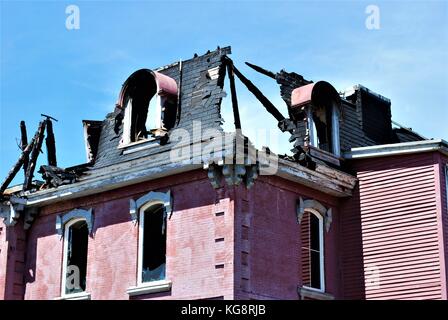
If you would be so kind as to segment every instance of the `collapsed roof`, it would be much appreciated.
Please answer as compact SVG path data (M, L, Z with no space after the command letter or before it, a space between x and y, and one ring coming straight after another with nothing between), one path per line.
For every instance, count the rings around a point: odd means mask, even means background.
M46 117L32 141L28 144L22 134L23 153L3 184L0 193L6 198L5 190L14 175L22 167L26 168L24 186L17 195L27 197L37 191L47 193L53 189L73 185L75 192L80 192L97 184L104 184L107 179L111 179L119 185L124 185L131 174L138 181L149 175L160 177L167 173L181 172L180 167L196 168L205 165L216 187L220 176L226 171L216 169L227 155L224 147L212 157L206 158L194 154L188 159L180 159L174 163L170 157L170 151L184 147L173 138L173 129L181 129L191 133L195 130L194 126L199 123L202 131L213 130L223 133L222 125L221 102L226 95L224 91L224 80L227 73L229 78L236 134L224 134L233 145L240 134L245 140L246 146L252 146L241 133L241 126L234 80L234 75L249 89L279 124L279 129L292 133L290 141L294 143L293 156L282 156L281 163L291 162L312 171L329 172L327 168L339 168L344 153L354 148L380 144L424 140L410 129L392 129L390 107L390 100L376 94L362 86L355 86L352 91L340 94L328 83L323 81L315 83L296 73L283 70L275 73L247 62L251 68L275 80L279 85L280 95L288 107L288 115L283 115L257 87L236 68L229 56L231 48L218 48L214 51L153 70L146 69L138 70L125 81L113 112L109 113L103 121L83 120L87 157L88 161L84 164L68 168L58 168L56 162L54 138L48 130L52 126L51 117ZM335 154L330 147L329 134L332 119L325 116L319 108L320 101L338 103L339 117L336 121L339 130L337 146L341 153ZM48 164L39 168L45 183L37 185L32 182L35 163L42 143L45 125L47 129L47 148L51 154ZM157 128L146 128L145 123L152 117L145 115L142 119L141 114L127 106L132 104L145 107L145 113L149 112L150 93L155 96L160 109L156 118L160 120ZM243 181L250 187L249 174L253 179L258 174L259 168L253 169L253 164L243 163L241 167L233 169L230 180ZM310 123L314 125L317 132L315 139L321 141L313 144ZM354 181L342 181L348 189ZM326 134L319 134L320 126L326 130ZM130 126L126 125L126 117L132 120ZM133 132L130 138L123 138ZM140 80L144 87L139 86Z

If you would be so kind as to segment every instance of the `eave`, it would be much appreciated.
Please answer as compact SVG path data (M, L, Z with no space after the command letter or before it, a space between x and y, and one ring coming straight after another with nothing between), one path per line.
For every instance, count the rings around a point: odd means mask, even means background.
M440 152L443 154L448 156L448 143L442 139L435 140L430 140L411 142L381 145L365 147L353 148L348 152L344 153L343 156L346 159L359 159L380 157L391 156L420 153L427 152Z

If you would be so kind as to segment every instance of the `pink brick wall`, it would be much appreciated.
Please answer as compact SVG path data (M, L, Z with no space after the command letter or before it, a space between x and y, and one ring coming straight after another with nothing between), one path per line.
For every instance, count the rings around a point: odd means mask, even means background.
M236 272L235 277L236 297L242 299L299 299L297 287L301 286L300 231L296 215L296 201L300 196L317 200L327 207L333 207L333 222L328 233L324 230L325 238L325 272L326 292L339 297L338 249L337 244L338 222L337 200L314 190L274 177L264 177L259 178L249 191L241 187L237 190L239 197L236 203L236 223L235 236L236 240L235 257L235 264Z
M6 227L3 222L3 219L0 219L0 300L4 300L5 298L5 289L6 273L7 253L6 230Z
M149 299L189 299L210 298L222 296L226 299L233 299L233 202L228 190L221 189L216 192L211 186L204 171L196 172L140 184L117 190L49 206L44 208L30 230L27 249L26 282L26 290L25 299L54 299L60 295L62 264L62 250L63 242L56 233L55 224L56 215L78 207L93 208L95 217L93 235L89 240L88 251L87 290L93 299L130 299L125 290L136 284L137 270L138 227L132 223L129 213L129 201L131 197L135 199L153 190L171 190L173 197L173 214L167 225L167 276L172 282L172 292L135 297ZM220 264L224 264L224 268L215 268ZM218 238L224 238L224 241L214 241ZM214 215L222 211L224 215Z
M0 236L0 268L0 296L2 299L15 300L19 300L23 299L24 291L24 277L25 257L26 235L20 222L13 226L5 228L3 221L0 225L2 229Z

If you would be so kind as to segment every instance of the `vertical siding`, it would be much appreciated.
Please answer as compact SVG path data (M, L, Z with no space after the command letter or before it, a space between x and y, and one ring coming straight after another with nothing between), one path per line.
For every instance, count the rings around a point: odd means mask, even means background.
M362 238L365 284L365 299L442 299L441 280L440 237L439 232L434 163L434 155L429 153L415 155L363 160L357 163L359 186Z

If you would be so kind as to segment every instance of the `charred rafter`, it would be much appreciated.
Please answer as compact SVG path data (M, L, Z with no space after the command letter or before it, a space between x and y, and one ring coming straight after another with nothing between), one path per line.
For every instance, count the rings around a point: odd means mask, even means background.
M235 129L241 129L241 124L239 112L238 103L235 84L234 73L234 67L233 62L228 60L226 64L229 77L230 86L232 103L234 118Z
M33 149L36 137L33 137L31 141L23 151L21 155L16 163L9 172L7 176L0 187L0 194L2 194L6 189L17 173L23 165L25 160L29 157L29 155Z
M46 120L44 120L39 123L39 125L38 129L35 135L35 143L32 150L30 159L29 163L25 177L25 180L23 186L23 190L25 191L30 189L31 188L32 180L36 166L38 156L41 150L46 124Z
M269 113L273 115L277 120L279 122L284 120L285 118L280 112L272 103L269 99L265 97L261 91L248 79L235 67L233 67L234 74L238 77L243 84L247 87L249 91L253 93L255 97L256 97ZM225 60L229 62L227 63L232 63L231 59L225 56Z

